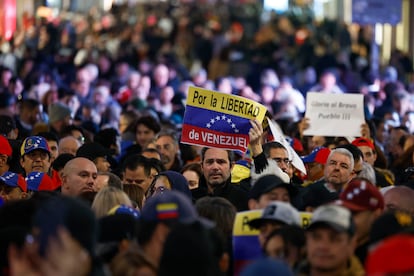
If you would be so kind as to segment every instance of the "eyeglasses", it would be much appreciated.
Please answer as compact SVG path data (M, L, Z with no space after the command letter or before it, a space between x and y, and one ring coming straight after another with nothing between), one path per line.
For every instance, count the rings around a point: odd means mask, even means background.
M32 160L35 160L39 158L42 160L46 160L49 156L50 155L46 152L42 151L33 151L31 152L26 154L27 157Z
M287 165L288 166L290 166L292 163L292 161L287 158L273 158L273 160L277 162L278 166L279 165L283 163Z

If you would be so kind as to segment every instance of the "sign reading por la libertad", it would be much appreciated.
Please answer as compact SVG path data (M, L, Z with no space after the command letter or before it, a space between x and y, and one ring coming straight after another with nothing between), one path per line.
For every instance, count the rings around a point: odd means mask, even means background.
M182 143L233 150L246 151L249 143L249 138L248 133L251 126L250 120L255 119L262 123L267 109L262 105L249 99L241 97L190 86L187 99L181 138Z

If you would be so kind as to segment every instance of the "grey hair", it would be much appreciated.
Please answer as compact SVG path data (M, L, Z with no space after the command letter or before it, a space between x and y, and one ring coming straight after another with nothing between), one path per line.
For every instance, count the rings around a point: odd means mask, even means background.
M366 162L362 162L362 169L360 173L359 172L358 177L367 179L368 180L372 183L376 185L376 179L375 172L374 168L370 164Z
M327 162L328 164L333 154L335 154L336 153L347 156L349 158L351 165L350 170L352 171L354 167L354 159L352 153L348 150L344 148L336 148L332 150L331 151L328 157Z

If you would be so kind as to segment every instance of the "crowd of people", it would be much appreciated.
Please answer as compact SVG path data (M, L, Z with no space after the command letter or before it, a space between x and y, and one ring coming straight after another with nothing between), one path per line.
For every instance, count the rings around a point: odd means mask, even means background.
M11 41L2 41L0 57L0 262L1 275L331 275L412 275L414 265L410 257L414 255L414 101L411 79L413 64L400 50L394 50L388 63L380 73L370 71L368 29L361 27L358 38L354 40L348 26L335 22L306 25L279 15L261 27L248 39L242 22L231 21L223 6L217 13L190 4L174 8L170 6L146 6L135 21L128 18L128 10L118 9L115 14L79 16L68 18L63 15L53 20L26 17ZM189 85L252 99L267 107L267 116L281 127L286 141L269 140L269 129L256 120L251 120L248 153L179 143ZM305 117L307 92L332 93L360 93L364 95L365 119L358 138L304 135L311 122ZM247 258L249 252L239 252L234 245L234 224L237 213L261 209L259 216L247 222L249 229L256 232L258 257ZM306 174L296 168L290 150L294 150L305 164ZM304 225L300 215L311 214L310 224ZM243 266L234 265L241 259Z

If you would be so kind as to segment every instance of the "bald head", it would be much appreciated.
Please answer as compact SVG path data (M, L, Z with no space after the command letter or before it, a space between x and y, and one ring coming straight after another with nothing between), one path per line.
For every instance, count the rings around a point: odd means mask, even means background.
M59 154L66 153L72 154L72 155L76 156L76 153L78 149L81 145L80 141L75 138L76 137L71 136L67 136L60 139L59 142L58 149L59 147Z
M385 192L384 196L385 208L386 210L390 210L394 209L403 211L408 212L413 215L414 215L414 190L406 186L397 186L393 188L392 188Z
M62 194L72 196L78 196L86 192L91 192L95 191L96 182L97 174L97 169L94 163L88 159L81 157L77 157L67 162L63 170L62 175Z

